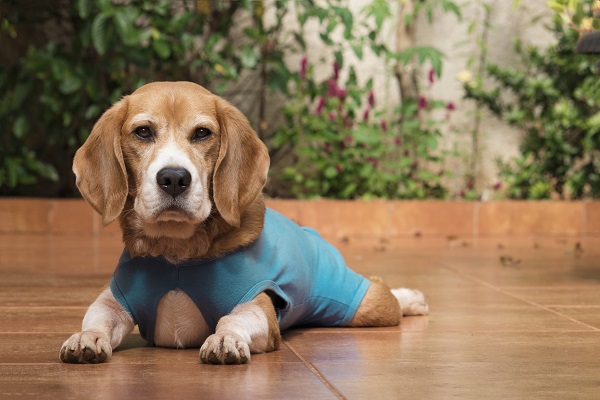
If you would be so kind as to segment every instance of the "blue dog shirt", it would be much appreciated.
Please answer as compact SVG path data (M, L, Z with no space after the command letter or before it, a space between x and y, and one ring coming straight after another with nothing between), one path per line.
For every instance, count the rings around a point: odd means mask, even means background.
M301 227L277 212L266 209L264 227L259 239L250 245L218 259L203 259L173 264L160 257L131 258L127 251L123 252L110 284L111 292L139 326L141 334L152 346L158 305L162 297L172 290L181 290L193 300L213 333L219 319L231 312L236 305L249 301L265 290L276 296L275 304L281 330L298 325L344 326L352 319L369 286L369 280L347 268L340 253L310 228Z

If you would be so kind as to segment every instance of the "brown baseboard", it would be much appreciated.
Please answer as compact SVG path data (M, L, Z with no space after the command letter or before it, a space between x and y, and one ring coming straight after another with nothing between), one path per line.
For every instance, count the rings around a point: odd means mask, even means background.
M280 212L302 225L313 227L325 236L337 238L351 237L384 238L419 236L436 237L458 236L465 237L544 236L600 236L600 202L520 201L476 202L452 201L350 201L328 200L288 200L268 199L266 205ZM0 234L52 234L119 235L120 231L117 222L103 228L100 217L82 199L54 199L0 198Z

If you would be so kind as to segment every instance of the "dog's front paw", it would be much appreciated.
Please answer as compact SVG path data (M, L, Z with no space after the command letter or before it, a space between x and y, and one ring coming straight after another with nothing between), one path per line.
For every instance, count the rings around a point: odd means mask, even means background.
M417 290L405 288L400 288L398 289L392 289L391 291L398 301L401 307L403 317L404 316L428 315L429 311L429 308L423 293Z
M103 335L90 331L83 331L75 334L65 341L60 351L60 360L66 363L92 364L104 362L112 355L112 349L108 339Z
M200 359L202 363L219 364L245 364L251 359L250 350L248 344L238 335L234 333L229 333L223 334L215 333L207 338L200 350Z

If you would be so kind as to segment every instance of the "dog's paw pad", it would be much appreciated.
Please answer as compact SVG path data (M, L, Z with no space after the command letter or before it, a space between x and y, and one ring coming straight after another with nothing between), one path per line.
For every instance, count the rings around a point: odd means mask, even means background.
M248 344L239 335L233 334L220 334L216 333L208 337L200 349L200 358L201 362L209 364L246 364L250 359L250 350Z
M398 301L401 307L403 316L428 315L429 311L429 308L423 293L417 290L405 288L401 288L397 289L392 289L391 291Z
M85 364L100 363L106 361L112 354L112 349L108 340L102 336L96 333L87 331L74 334L64 342L59 354L60 360L66 363L76 363Z

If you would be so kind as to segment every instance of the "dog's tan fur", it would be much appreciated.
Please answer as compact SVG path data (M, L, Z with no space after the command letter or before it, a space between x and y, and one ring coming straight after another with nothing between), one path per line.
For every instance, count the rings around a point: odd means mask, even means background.
M267 149L250 126L247 120L235 107L196 84L185 82L161 82L146 85L117 103L100 118L87 141L76 154L73 167L81 193L94 209L101 214L105 226L118 218L122 228L124 245L132 256L162 256L174 262L199 258L214 258L256 241L262 230L265 208L261 192L265 183L269 162ZM275 310L271 298L262 293L249 303L240 305L219 321L215 334L211 335L201 314L188 296L173 290L162 299L159 306L155 333L157 345L172 347L202 346L200 357L203 362L218 363L234 363L247 362L251 353L278 350L281 339ZM84 320L83 331L67 340L61 350L61 360L68 362L100 362L110 357L112 350L133 329L133 321L107 289L92 305ZM156 184L148 178L158 160L170 160L176 156L193 166L195 177L193 199L173 207L162 207L154 194ZM383 326L398 325L402 312L397 300L382 282L373 281L350 326ZM194 130L200 127L209 129L212 133L209 139L197 142L191 140ZM155 134L150 142L133 134L141 126L150 127Z

